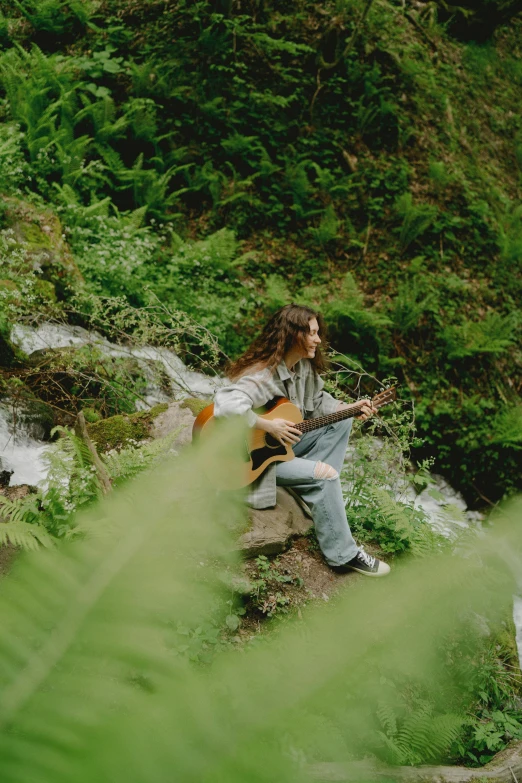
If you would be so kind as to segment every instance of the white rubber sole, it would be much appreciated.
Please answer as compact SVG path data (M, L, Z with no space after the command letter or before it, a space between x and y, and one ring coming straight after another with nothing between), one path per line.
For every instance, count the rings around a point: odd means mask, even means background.
M390 566L385 563L381 561L377 572L371 572L360 569L354 567L350 567L352 570L365 576L374 577L382 577L388 575L390 572Z

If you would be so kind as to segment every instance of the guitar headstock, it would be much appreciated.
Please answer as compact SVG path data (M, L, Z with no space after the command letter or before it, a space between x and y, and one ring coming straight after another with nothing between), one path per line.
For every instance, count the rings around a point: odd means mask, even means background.
M397 399L397 389L396 385L391 387L387 388L375 395L372 399L372 403L373 407L378 408L383 407Z

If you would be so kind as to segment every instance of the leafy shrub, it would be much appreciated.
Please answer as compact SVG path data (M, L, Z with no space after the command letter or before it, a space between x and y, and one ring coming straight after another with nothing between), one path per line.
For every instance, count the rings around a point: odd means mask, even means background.
M439 18L455 36L468 40L484 41L490 38L496 27L507 22L520 11L519 3L515 0L459 0L458 4L449 3L444 0L436 0Z
M437 293L430 289L428 281L423 279L419 276L415 276L412 280L406 280L398 284L397 293L389 309L389 314L395 328L401 333L405 335L409 334L418 327L421 320L425 313L436 306L438 299Z
M24 136L17 125L13 123L0 123L0 191L5 194L15 193L27 183L29 176L29 170L22 149L22 144ZM2 226L0 219L0 229Z
M466 321L461 325L449 326L441 333L446 345L447 354L449 359L461 359L478 355L489 354L495 356L502 355L516 342L518 326L520 322L519 315L515 312L505 316L497 312L489 312L481 322Z
M436 207L428 204L414 204L411 193L405 193L398 198L395 205L397 213L402 219L402 224L399 239L401 251L403 253L418 239L423 235L435 220L438 211Z
M33 26L35 34L35 40L45 47L53 49L66 38L76 36L85 31L85 27L93 12L95 5L91 0L12 0L13 5L20 11Z
M377 543L384 552L399 553L410 551L417 555L424 555L447 545L446 541L433 528L424 510L415 507L413 502L408 496L408 489L425 478L427 465L421 466L417 474L407 471L412 468L409 458L409 447L415 433L408 411L404 409L401 413L393 414L386 425L388 437L378 445L370 434L353 439L354 451L352 458L343 471L342 478L347 497L346 508L348 521L355 537L362 542L369 541Z

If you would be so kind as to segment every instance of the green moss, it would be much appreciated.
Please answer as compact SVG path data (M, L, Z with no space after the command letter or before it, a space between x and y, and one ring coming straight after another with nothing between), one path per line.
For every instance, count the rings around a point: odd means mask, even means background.
M40 226L35 223L28 223L20 225L20 232L24 242L28 245L29 250L48 248L52 247L51 239L49 235L40 228Z
M103 452L119 448L131 441L141 441L149 437L151 423L157 416L168 408L168 403L161 403L146 411L125 415L116 415L88 425L88 431L91 438L96 445L99 451Z
M203 400L195 398L186 398L180 405L181 408L187 408L191 411L194 416L196 416L209 405L211 404L211 400Z

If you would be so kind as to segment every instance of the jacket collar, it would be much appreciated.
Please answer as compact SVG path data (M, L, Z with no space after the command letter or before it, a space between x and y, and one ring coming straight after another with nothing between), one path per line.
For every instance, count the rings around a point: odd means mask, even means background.
M277 367L276 371L280 380L284 381L300 377L301 361L298 361L294 366L294 370L290 371L287 366L283 359Z

